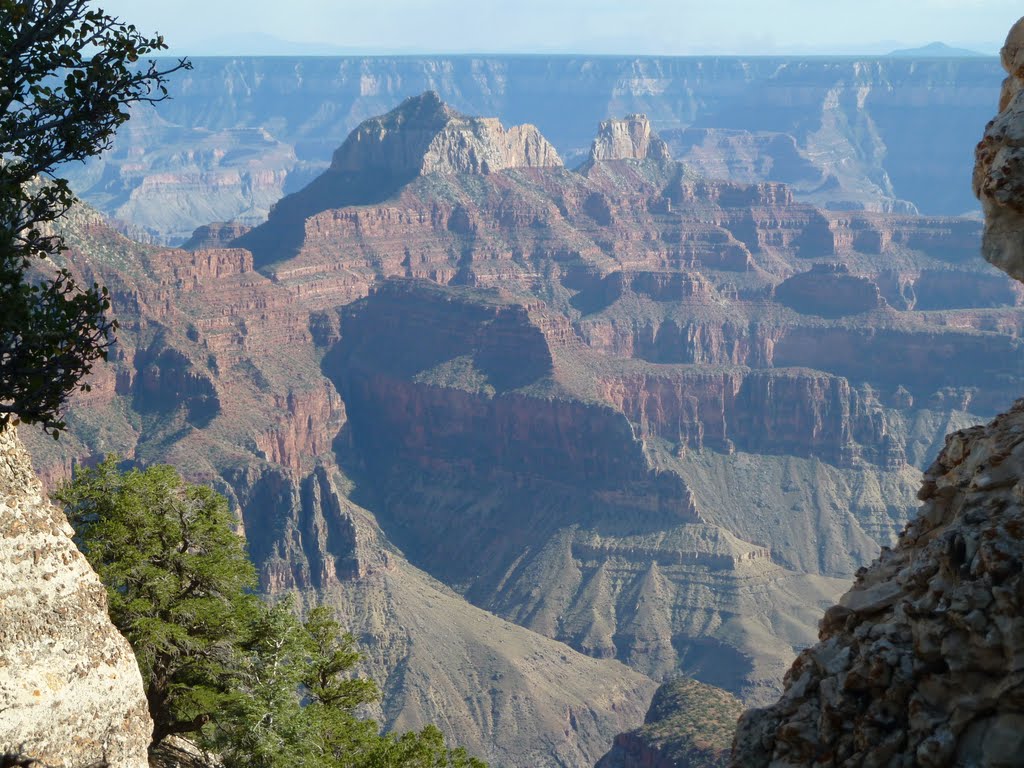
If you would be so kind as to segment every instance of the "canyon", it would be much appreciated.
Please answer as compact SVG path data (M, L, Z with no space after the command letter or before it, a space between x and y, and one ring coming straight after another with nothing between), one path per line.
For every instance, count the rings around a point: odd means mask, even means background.
M65 169L74 189L88 203L121 222L134 235L177 246L197 228L219 220L259 225L279 197L299 190L330 165L332 153L363 120L384 113L405 98L433 89L454 108L466 114L496 116L506 124L534 123L572 168L587 159L595 125L611 117L643 112L674 155L701 176L749 183L782 181L802 200L824 207L955 215L978 211L966 181L972 172L969 149L977 140L977 128L986 121L1002 75L996 58L895 58L484 56L404 56L400 57L332 57L197 58L194 71L176 75L169 101L137 109L107 154L86 164Z
M259 217L198 230L186 249L132 242L84 206L64 222L71 249L63 262L83 279L108 285L120 327L110 361L68 411L69 434L58 443L23 429L39 473L50 484L110 451L142 463L169 462L229 497L268 596L296 593L302 605L330 604L358 638L384 696L376 715L387 727L409 728L432 722L495 765L592 765L610 749L613 736L639 727L658 684L686 676L754 705L773 701L794 653L815 643L819 616L915 515L920 478L947 433L996 414L1021 391L1021 286L975 257L983 226L976 218L920 214L893 198L846 208L816 206L800 187L765 178L712 180L693 163L672 160L677 144L640 110L599 115L591 150L575 164L536 127L465 115L429 90L361 123L335 151L324 171ZM698 744L722 752L721 739L695 735ZM735 700L707 691L730 712Z
M942 451L926 471L917 497L924 503L895 546L859 572L852 588L823 615L818 643L800 654L786 675L784 695L770 706L746 712L740 720L730 764L738 768L752 766L858 765L999 767L1019 764L1024 746L1020 659L1022 647L1021 560L1024 525L1022 474L1024 400L989 422L947 435ZM985 259L1019 280L1024 273L1020 242L1024 227L1020 136L1024 123L1024 22L1023 18L1010 30L1000 58L1007 75L998 103L999 115L989 123L977 148L973 186L986 214L981 252Z

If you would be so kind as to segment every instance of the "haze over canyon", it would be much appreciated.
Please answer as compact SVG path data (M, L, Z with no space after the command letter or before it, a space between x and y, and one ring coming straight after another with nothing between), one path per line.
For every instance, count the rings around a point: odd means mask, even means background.
M175 80L173 100L135 112L107 155L67 173L85 203L62 223L72 249L61 261L85 282L107 285L120 329L110 358L68 410L68 433L57 443L26 427L19 433L46 485L113 451L139 463L168 462L229 497L268 597L331 605L356 636L384 696L375 715L390 729L434 724L496 766L723 765L740 709L777 701L793 656L816 643L821 616L917 515L923 475L951 433L1003 412L1024 389L1024 287L977 256L984 224L969 185L975 145L997 99L1002 73L995 59L492 57L202 59ZM20 448L0 445L18 474L26 471ZM710 713L703 723L677 719L690 710Z

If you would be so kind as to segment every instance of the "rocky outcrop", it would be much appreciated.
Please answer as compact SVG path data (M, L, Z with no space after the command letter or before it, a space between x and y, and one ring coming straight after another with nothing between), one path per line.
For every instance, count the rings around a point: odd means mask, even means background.
M985 134L976 151L976 163L973 182L975 193L981 200L986 220L982 252L986 260L1020 280L1024 280L1024 149L1024 69L1024 18L1013 27L1001 52L1001 61L1008 75L1004 82L999 104L1000 114L986 127Z
M684 678L664 683L655 694L642 727L617 736L613 748L596 764L595 768L724 768L728 761L729 751L735 729L735 721L742 709L740 701L724 691Z
M801 313L833 318L862 313L882 308L885 304L878 286L868 279L851 275L846 265L818 264L808 271L790 278L776 288L776 298L783 304Z
M217 222L201 226L195 229L190 238L181 245L182 249L189 250L212 249L224 247L232 241L245 235L253 227L233 221L231 222Z
M434 173L456 173L487 174L512 168L560 167L562 163L555 149L533 125L521 125L505 129L497 118L466 117L443 103L436 92L429 91L420 96L410 98L384 116L367 120L354 130L334 155L329 171L344 173L381 173L396 177L406 177Z
M990 423L950 434L937 460L926 470L918 498L925 503L893 549L884 548L878 561L860 571L855 585L823 616L819 644L802 652L786 676L784 695L774 706L746 713L740 721L731 762L737 768L856 765L995 768L1020 764L1024 749L1024 673L1019 660L1024 656L1024 442L1024 401L1020 401ZM1021 88L1024 18L1012 30L1003 51L1003 63L1010 75L1004 87L1000 116L989 127L978 149L975 187L986 210L984 257L1020 280L1024 275L1020 244L1024 238L1024 167L1017 156L1024 119L1017 104Z
M626 160L642 160L649 159L668 162L671 158L667 144L653 131L646 114L631 114L622 119L609 119L600 123L598 133L592 144L590 155L591 161Z
M1024 752L1024 703L1021 699L1022 614L1024 519L1024 404L1023 400L990 424L949 435L944 451L926 473L920 496L925 503L918 518L905 529L897 546L859 576L856 586L824 615L820 644L802 653L786 676L786 693L777 705L745 714L737 736L733 764L743 768L821 765L974 766L1015 766Z
M4 574L0 584L0 754L16 753L56 767L71 768L102 762L114 768L144 768L152 729L141 676L130 646L109 621L105 589L71 539L72 532L63 514L50 504L32 470L29 457L12 428L0 433L0 559Z

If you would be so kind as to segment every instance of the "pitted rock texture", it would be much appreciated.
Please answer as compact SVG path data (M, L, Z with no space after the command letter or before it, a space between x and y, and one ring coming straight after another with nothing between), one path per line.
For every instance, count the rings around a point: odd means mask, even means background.
M505 129L497 118L467 117L443 103L436 92L429 91L421 95L407 99L396 109L381 117L372 118L361 124L335 153L331 167L332 171L357 173L381 172L400 177L434 173L461 173L486 174L511 168L558 167L563 164L554 148L533 125L520 125Z
M71 539L72 532L62 513L49 503L13 428L0 433L0 580L0 753L16 753L55 766L83 766L103 761L113 768L141 768L147 765L147 751L152 731L141 676L130 646L109 621L105 589Z
M897 546L860 574L856 584L823 618L820 644L801 653L786 677L786 691L776 706L748 712L741 718L732 764L738 768L801 766L971 766L996 768L1019 765L1024 752L1024 527L1024 399L988 425L957 432L947 437L945 449L926 473L919 496L924 502L920 516L907 527Z
M600 122L598 134L592 145L590 158L594 161L631 159L636 160L652 159L666 161L672 159L667 145L652 129L649 121L645 114L631 114L622 119L612 119Z
M973 180L975 193L981 200L986 220L982 251L986 260L1019 280L1024 280L1024 89L1024 17L1011 29L1001 53L1001 62L1008 73L1000 100L1000 113L987 127L983 138L976 149L976 163Z

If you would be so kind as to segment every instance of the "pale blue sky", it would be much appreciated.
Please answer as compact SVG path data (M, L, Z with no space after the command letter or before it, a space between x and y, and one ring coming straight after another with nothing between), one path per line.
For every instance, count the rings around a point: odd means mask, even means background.
M142 30L162 32L176 51L194 55L211 54L326 52L391 53L528 52L663 54L874 53L936 41L995 53L1010 26L1024 10L1020 0L374 0L169 0L141 3L137 0L97 0L98 5L137 24ZM302 46L282 46L280 41L291 41Z

